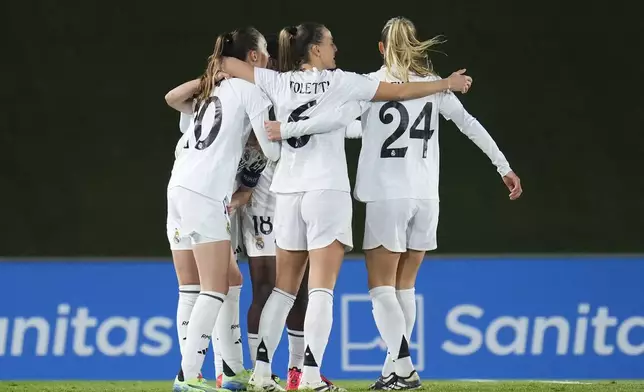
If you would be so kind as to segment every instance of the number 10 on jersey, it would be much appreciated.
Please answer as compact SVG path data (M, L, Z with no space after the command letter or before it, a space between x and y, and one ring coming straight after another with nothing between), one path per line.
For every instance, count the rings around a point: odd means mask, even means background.
M409 113L405 106L399 102L393 101L385 103L379 112L379 119L384 124L389 124L393 122L394 118L393 114L387 112L390 108L398 111L400 118L400 122L395 130L383 143L380 156L382 158L405 158L408 148L407 146L398 148L389 148L390 145L403 136L407 129L409 124ZM432 136L435 130L431 128L431 122L433 105L431 102L427 102L414 122L409 130L409 137L412 139L423 139L423 149L422 158L427 158L428 141ZM420 123L424 120L423 127L419 128Z

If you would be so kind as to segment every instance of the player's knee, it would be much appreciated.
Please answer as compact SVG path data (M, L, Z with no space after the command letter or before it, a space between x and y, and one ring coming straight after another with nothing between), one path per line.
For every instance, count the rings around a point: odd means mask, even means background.
M237 268L231 268L230 267L228 276L229 286L241 286L243 283L243 277L239 269Z

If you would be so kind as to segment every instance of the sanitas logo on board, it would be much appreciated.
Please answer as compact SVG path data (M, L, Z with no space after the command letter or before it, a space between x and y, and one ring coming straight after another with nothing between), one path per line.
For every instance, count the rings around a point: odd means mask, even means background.
M445 320L446 329L458 337L453 340L445 340L441 347L445 352L455 355L464 356L473 355L483 348L495 355L501 356L510 355L540 355L547 351L563 356L568 355L587 355L587 340L591 339L591 350L595 355L608 356L619 353L631 356L644 355L644 316L633 316L620 320L616 317L610 315L609 308L605 306L598 307L594 317L590 318L591 304L581 302L578 306L578 317L572 322L565 317L558 315L533 317L532 321L529 317L504 315L495 318L482 328L476 321L482 318L485 312L481 307L470 304L464 304L453 307L448 313ZM551 347L544 347L547 333L555 333L556 343ZM500 340L499 335L502 330L505 337L508 331L512 338Z
M0 356L57 356L74 355L84 357L100 354L107 356L133 356L139 354L156 357L166 355L172 348L172 341L174 321L166 317L153 317L145 319L134 317L111 316L100 320L91 316L88 307L78 307L73 317L70 305L64 303L58 305L57 319L53 323L40 316L5 318L0 317ZM25 351L26 342L35 340L34 350ZM123 337L119 339L109 338L113 332ZM94 339L87 339L90 334Z

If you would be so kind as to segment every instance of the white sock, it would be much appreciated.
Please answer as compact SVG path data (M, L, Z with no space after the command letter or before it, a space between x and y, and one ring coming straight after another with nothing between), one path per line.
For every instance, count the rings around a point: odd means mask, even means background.
M333 322L333 290L316 288L309 290L309 300L305 318L304 328L305 344L305 357L302 376L302 383L307 384L316 384L321 382L320 371L324 353L327 345Z
M406 327L406 335L410 341L415 324L416 316L416 305L415 288L410 288L412 289L397 290L396 294L398 301L400 304L404 315ZM388 354L382 369L382 375L385 377L395 372L394 363L390 355Z
M400 304L404 315L406 326L406 334L409 340L411 338L416 319L417 310L416 309L416 305L415 288L410 288L412 289L397 290L396 294L398 301Z
M301 370L303 368L304 360L305 343L304 338L304 331L299 331L287 329L288 338L289 344L289 353L288 370L294 367Z
M396 297L396 292L394 286L380 286L372 289L369 292L372 299L374 319L380 333L388 348L388 355L393 361L395 373L405 378L414 370L409 353L408 341L405 335L406 326L403 312L399 303Z
M222 306L212 335L217 337L215 354L220 353L219 361L224 361L218 363L217 355L215 355L215 365L217 373L217 377L222 373L227 373L228 377L234 374L229 374L224 370L223 362L225 362L228 368L235 374L244 371L243 360L243 355L239 327L239 300L242 286L230 286L226 299Z
M223 368L223 360L220 347L221 347L220 341L218 337L216 337L213 341L213 345L214 353L213 353L215 372L215 378L217 378L221 375L222 375L224 371ZM217 335L212 335L215 336Z
M206 353L210 344L211 334L216 322L219 311L226 297L225 294L209 291L201 291L196 301L191 314L188 326L185 353L182 358L181 364L185 379L189 380L197 378L201 370Z
M254 374L258 378L270 378L272 374L271 362L282 335L286 320L295 300L295 296L287 293L277 288L274 288L265 305L261 313L258 334L259 340Z
M200 291L200 285L179 285L179 295L176 319L178 338L181 353L183 356L187 334L188 325L191 313Z
M249 352L253 368L255 367L256 359L257 349L259 342L258 335L249 333L247 335L248 344L249 348Z

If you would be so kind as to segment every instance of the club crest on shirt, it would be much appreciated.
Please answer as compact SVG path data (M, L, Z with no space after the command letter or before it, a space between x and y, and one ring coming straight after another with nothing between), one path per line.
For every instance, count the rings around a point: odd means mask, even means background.
M181 239L180 238L180 233L178 229L175 229L173 240L176 244L179 244Z
M256 247L259 251L260 250L264 249L264 245L265 246L263 238L261 236L257 236L256 239Z

